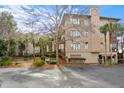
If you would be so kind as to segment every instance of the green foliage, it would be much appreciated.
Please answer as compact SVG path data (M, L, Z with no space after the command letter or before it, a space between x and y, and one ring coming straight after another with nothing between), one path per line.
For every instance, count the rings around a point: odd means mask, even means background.
M56 57L56 53L54 52L45 52L45 56L48 57Z
M21 55L23 55L23 50L25 50L25 44L23 42L19 42L19 51L20 49L19 55L23 56Z
M49 64L57 64L56 58L50 58Z
M0 40L0 56L1 56L5 55L7 50L6 43L4 40Z
M45 60L45 56L41 56L41 58L40 56L41 60Z
M8 39L13 38L13 36L11 37L8 35L14 35L12 33L17 29L15 20L14 19L13 15L6 11L2 11L4 12L0 13L0 28L2 29L0 29L2 33L6 34L5 35L6 40L8 38ZM8 36L9 36L10 37L8 37Z
M10 66L12 63L12 61L8 60L4 62L0 62L0 66Z
M100 27L100 29L101 33L105 33L104 34L108 32L108 31L111 32L119 29L119 25L114 23L109 23L107 24L106 24Z
M57 61L50 61L49 64L57 64Z
M3 50L2 49L3 54L4 56L6 52L6 55L11 56L15 55L15 32L17 28L16 25L16 23L12 14L6 11L4 11L0 13L0 38L3 40L5 40L6 48L5 50L5 46Z
M8 57L4 56L2 57L0 57L0 66L8 66L12 64L12 62Z
M110 60L106 60L105 63L106 65L110 65L111 63L111 61Z
M7 44L8 42L4 40L1 39L0 42L0 56L3 56L7 54ZM10 40L10 47L9 56L14 56L15 54L15 48L16 44L14 40Z
M9 58L5 56L1 56L0 58L0 62L4 62L8 60L9 60Z
M15 41L11 39L10 41L10 45L9 56L14 56L16 53L15 49L16 47L16 42Z
M36 58L36 60L33 64L34 66L39 67L43 66L45 63L45 61L40 59L41 58Z
M85 58L68 58L69 61L74 60L81 60L85 61L87 59Z
M8 58L10 57L5 56L1 56L0 58L0 62L4 62L10 59Z
M35 53L35 55L36 57L40 57L42 55L39 53Z
M78 62L83 63L85 62L86 58L68 58L68 60L69 62L78 63Z

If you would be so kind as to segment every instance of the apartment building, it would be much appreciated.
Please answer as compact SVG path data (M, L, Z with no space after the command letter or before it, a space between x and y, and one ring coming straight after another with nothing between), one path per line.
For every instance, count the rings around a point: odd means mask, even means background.
M86 15L70 14L65 14L62 21L63 33L61 36L62 41L63 39L63 43L61 43L59 47L66 57L69 58L73 57L78 58L86 58L86 63L98 63L98 56L101 55L105 55L105 43L104 34L100 32L99 28L103 25L110 22L116 22L120 20L121 19L116 18L112 18L104 17L99 16L99 9L97 8L91 8L90 11L90 15ZM107 34L107 45L106 43L107 49L107 54L108 56L112 54L113 55L117 55L117 54L116 50L111 52L110 44L109 31Z

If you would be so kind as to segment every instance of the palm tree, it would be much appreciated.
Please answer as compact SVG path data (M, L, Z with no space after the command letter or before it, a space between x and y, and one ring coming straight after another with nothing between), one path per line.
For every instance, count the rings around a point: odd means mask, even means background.
M105 40L105 61L106 59L106 55L107 51L106 46L106 36L107 32L109 32L110 40L110 47L109 45L111 52L111 59L112 57L112 42L113 38L112 37L112 33L117 31L119 29L119 25L114 23L110 23L106 24L101 27L100 26L100 30L103 34L104 32Z
M106 37L108 31L108 27L106 23L104 26L100 27L101 34L102 32L104 34L105 44L105 60L106 62L107 52L106 42L106 40L107 42Z

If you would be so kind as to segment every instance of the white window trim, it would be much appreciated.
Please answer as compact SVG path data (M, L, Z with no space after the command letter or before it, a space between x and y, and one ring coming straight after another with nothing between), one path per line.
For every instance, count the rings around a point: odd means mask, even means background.
M78 18L71 18L70 21L72 24L76 24L79 25L80 23L80 19Z
M76 50L80 50L81 48L81 44L79 43L72 43L71 45L71 49Z
M80 31L78 30L71 30L70 32L70 36L73 37L80 37L81 35Z

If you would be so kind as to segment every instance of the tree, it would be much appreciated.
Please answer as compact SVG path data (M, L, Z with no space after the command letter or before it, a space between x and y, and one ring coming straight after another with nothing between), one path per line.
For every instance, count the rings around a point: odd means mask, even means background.
M123 24L119 24L118 27L118 31L116 35L117 38L119 38L121 39L117 41L120 41L121 45L120 48L121 46L121 50L123 50L124 44L124 25ZM119 46L118 44L117 48Z
M107 24L103 25L105 26L100 27L101 34L102 32L104 35L104 37L105 41L104 39L105 43L105 60L106 62L107 54L107 48L106 43L107 39L106 41L106 36L108 31Z
M32 12L26 11L29 12L30 17L29 17L25 19L23 19L23 24L24 24L28 27L30 27L29 31L30 29L31 38L32 40L31 41L33 45L33 60L35 63L35 35L34 35L36 31L35 32L36 28L37 27L35 27L38 20L37 15L38 14L35 14L35 12L30 11ZM23 7L22 6L22 8L23 8Z
M56 6L58 5L42 6L44 5L40 6L39 5L37 6L30 6L30 8L27 8L23 6L21 6L24 11L29 15L30 15L31 18L31 16L33 17L28 20L25 22L31 23L29 24L33 23L33 28L34 28L36 29L31 31L34 33L39 33L44 35L48 34L52 36L53 37L55 41L56 51L56 60L59 65L59 48L60 40L62 32L62 30L68 29L69 28L64 28L62 25L62 20L64 16L64 14L82 14L87 14L90 7L88 6L78 6L74 5L76 6L66 5L60 5ZM70 15L70 19L72 16ZM31 24L30 27L32 27Z
M49 46L49 49L52 43L52 38L51 40L50 36L41 36L39 39L39 41L37 43L38 46L40 46L40 53L43 58L46 51L47 53L46 49L47 51L47 46ZM50 48L50 50L51 50L51 49Z
M58 5L60 6L55 5L53 6L35 6L35 8L32 8L32 11L31 8L29 12L28 10L29 14L31 10L31 12L35 12L36 16L35 14L35 18L38 18L38 22L36 22L40 24L39 28L41 33L46 34L50 34L53 38L54 36L56 47L56 60L59 65L59 47L62 29L63 31L64 29L61 24L62 24L62 20L65 13L74 14L86 14L89 8L88 6L76 6ZM70 17L71 19L71 16Z
M105 61L106 59L107 52L106 41L106 36L108 31L109 33L110 39L109 37L110 41L110 47L109 45L111 52L111 59L112 57L112 41L113 37L112 39L112 33L113 33L119 29L119 28L118 24L113 23L110 23L106 24L101 27L100 28L101 33L105 34L104 35L105 41Z
M6 53L7 49L5 40L0 39L0 56L4 56Z
M8 12L5 11L1 13L0 16L0 26L1 30L0 28L1 35L1 39L6 40L7 44L7 51L6 55L9 56L10 56L10 46L11 42L14 38L12 37L14 37L14 33L15 33L17 26L16 28L16 23L12 15Z
M29 55L28 54L28 47L31 42L32 44L32 37L31 33L26 33L20 31L16 32L16 37L15 35L16 41L16 46L17 44L20 51L20 53L18 54L23 55L23 51L25 50L25 56ZM22 48L21 49L21 47L22 47Z
M24 43L23 42L19 42L19 51L20 49L19 55L23 56L21 55L23 55L23 52L25 49L26 48Z

